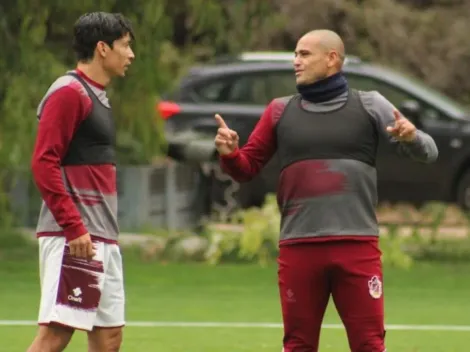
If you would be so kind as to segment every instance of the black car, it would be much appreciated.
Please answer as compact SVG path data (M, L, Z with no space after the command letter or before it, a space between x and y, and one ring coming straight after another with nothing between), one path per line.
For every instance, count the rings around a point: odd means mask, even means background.
M246 184L238 185L220 171L216 162L216 154L213 142L217 128L213 115L218 112L231 128L237 131L240 137L240 146L245 143L266 106L273 98L291 95L296 93L292 53L247 53L236 58L222 60L213 64L193 68L174 91L157 105L165 124L166 137L169 144L168 155L179 161L199 164L211 187L209 202L214 206L229 206L238 205L244 207L262 204L266 193L275 192L280 168L275 155L259 176ZM361 90L377 90L389 100L419 128L431 135L436 141L439 151L438 160L432 164L421 164L398 157L387 144L379 146L377 168L379 201L408 202L418 205L428 201L455 202L466 208L470 208L470 109L445 96L416 80L391 69L367 62L355 57L347 57L344 70L351 87Z

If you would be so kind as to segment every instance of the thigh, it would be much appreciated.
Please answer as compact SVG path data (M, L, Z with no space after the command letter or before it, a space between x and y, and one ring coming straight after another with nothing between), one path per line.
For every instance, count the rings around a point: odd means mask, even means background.
M381 260L381 253L376 242L351 241L337 244L334 253L335 258L338 258L335 264L335 269L332 278L332 293L336 308L345 326L352 352L381 352L385 351L384 340L385 335L384 320L383 278Z
M41 291L39 309L39 316L38 321L40 325L46 325L51 322L51 319L54 315L58 292L65 246L65 239L62 237L54 237L41 237L38 239L39 249L39 263L40 283Z
M47 325L54 323L75 329L88 330L92 329L101 294L101 289L103 281L103 247L96 243L97 253L94 259L90 262L70 256L68 247L63 237L44 237L39 239L41 287L41 296L39 316L39 325Z
M94 327L110 328L121 327L125 325L125 297L123 271L122 258L118 244L104 244L105 260L105 274L101 298L98 308Z
M322 260L323 254L318 244L301 244L281 247L278 262L278 278L284 326L284 352L317 352L321 325L328 302L329 296L329 284L326 261Z

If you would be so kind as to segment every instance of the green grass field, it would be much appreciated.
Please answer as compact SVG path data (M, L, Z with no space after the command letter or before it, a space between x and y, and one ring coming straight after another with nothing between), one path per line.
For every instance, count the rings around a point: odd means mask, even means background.
M276 267L261 268L253 265L227 265L212 267L201 264L177 264L143 263L132 253L124 252L127 289L127 319L129 323L152 322L200 323L205 322L228 323L281 323L276 280ZM387 347L390 352L466 352L470 341L470 264L440 264L420 263L409 271L385 268L386 324L398 324L407 326L394 326L387 332ZM282 330L279 325L266 327L200 326L171 326L162 323L161 326L130 326L126 328L122 351L137 352L236 352L281 351ZM24 352L35 334L36 326L12 326L5 321L32 321L36 320L39 291L36 254L16 256L12 254L1 258L0 273L0 320L4 321L0 328L0 351L11 352ZM344 330L335 328L325 328L322 332L320 351L349 352ZM66 351L86 351L84 333L77 333ZM340 324L339 319L331 303L325 319L325 324ZM420 325L435 326L434 330L412 330ZM465 331L445 331L457 325L466 327Z

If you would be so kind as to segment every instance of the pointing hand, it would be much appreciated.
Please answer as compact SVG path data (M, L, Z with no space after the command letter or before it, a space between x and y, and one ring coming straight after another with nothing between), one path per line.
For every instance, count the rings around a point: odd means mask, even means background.
M226 155L230 154L238 148L239 137L237 133L233 130L229 129L222 117L216 113L215 118L219 127L215 139L215 143L217 150L220 155Z

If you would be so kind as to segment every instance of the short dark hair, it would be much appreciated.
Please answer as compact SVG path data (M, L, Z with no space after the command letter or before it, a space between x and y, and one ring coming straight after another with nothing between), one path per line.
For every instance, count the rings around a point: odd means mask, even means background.
M98 42L102 41L106 43L112 48L114 41L119 39L129 34L134 40L134 33L132 27L131 22L120 13L93 12L82 15L76 22L73 29L73 47L78 61L87 61L93 58L95 49Z

